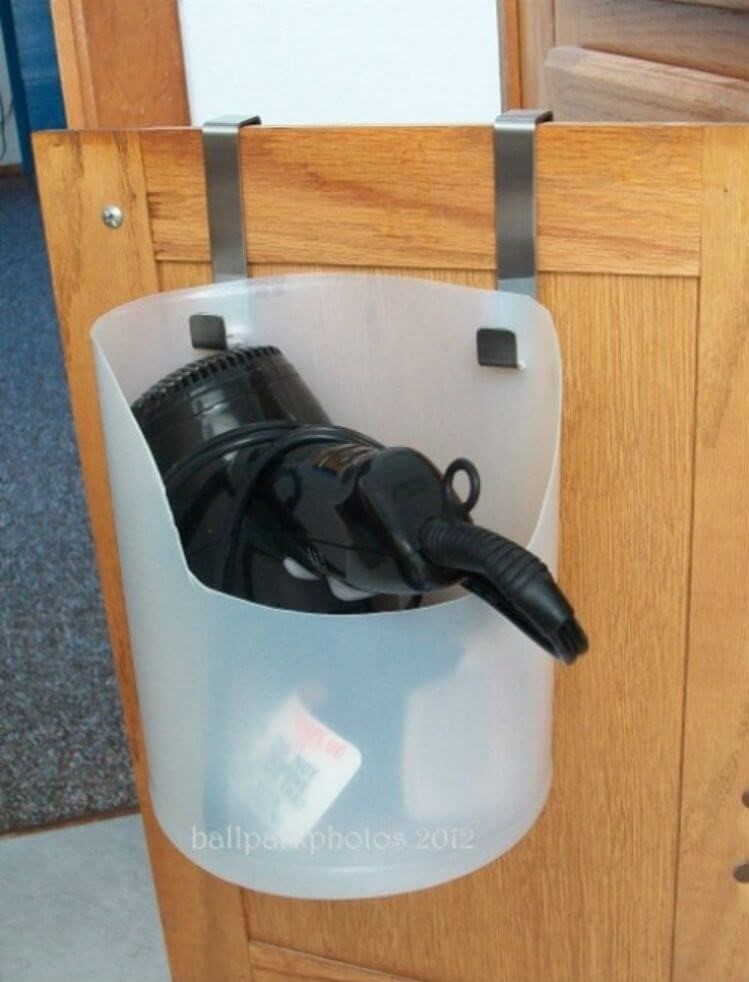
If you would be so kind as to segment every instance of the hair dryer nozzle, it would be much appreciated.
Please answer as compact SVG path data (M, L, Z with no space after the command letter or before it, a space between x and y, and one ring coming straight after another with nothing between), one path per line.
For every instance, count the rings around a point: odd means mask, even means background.
M493 606L542 647L565 663L571 663L588 649L588 640L568 601L541 560L516 543L497 534L463 521L447 521L441 517L425 522L420 534L421 546L426 557L437 565L467 573L463 586Z

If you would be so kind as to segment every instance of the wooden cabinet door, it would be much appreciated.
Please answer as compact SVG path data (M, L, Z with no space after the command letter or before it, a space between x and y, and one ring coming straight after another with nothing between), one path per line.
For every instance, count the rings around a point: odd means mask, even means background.
M538 286L557 323L565 370L561 575L591 635L591 651L572 671L558 671L553 795L537 826L511 852L473 875L434 889L397 897L348 902L295 901L246 891L201 872L171 846L153 819L117 560L88 333L95 317L125 299L210 280L201 137L190 129L37 134L35 142L41 199L76 425L110 627L172 972L177 982L278 982L297 978L357 982L385 976L433 982L747 982L749 974L747 887L734 880L731 870L749 851L741 784L747 777L749 586L744 560L749 537L744 476L749 468L749 276L749 129L743 127L545 125L538 131ZM246 129L241 134L243 189L251 272L376 269L492 288L495 282L492 129L488 127ZM101 208L120 204L126 219L117 231L102 224Z
M749 119L749 0L570 0L501 0L509 30L504 36L505 94L512 104L550 107L557 120L590 121L737 121Z
M187 97L177 0L136 0L130 3L119 0L49 0L54 28L59 66L68 126L72 128L108 128L188 125L190 120Z

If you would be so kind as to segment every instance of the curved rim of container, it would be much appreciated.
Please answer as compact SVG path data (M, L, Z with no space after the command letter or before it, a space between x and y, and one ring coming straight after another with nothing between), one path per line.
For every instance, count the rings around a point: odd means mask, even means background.
M248 878L234 879L217 869L220 864L203 863L197 858L194 850L184 849L172 832L172 826L164 821L152 788L149 788L153 810L161 829L183 856L212 875L241 888L293 899L326 900L364 899L395 895L436 887L476 872L506 855L520 843L542 814L547 804L551 789L553 775L552 768L540 791L513 821L501 829L501 836L495 834L491 843L482 838L482 848L475 850L425 850L423 856L440 856L440 863L415 862L342 866L316 866L285 862L280 864L270 859L260 859L254 854L250 859L244 851L230 850L205 850L206 855L232 855L249 870L253 870L260 874L252 884ZM296 881L302 885L296 891L273 889L270 884L274 877ZM507 844L497 847L496 841ZM318 887L306 886L318 882ZM437 871L429 875L430 868Z

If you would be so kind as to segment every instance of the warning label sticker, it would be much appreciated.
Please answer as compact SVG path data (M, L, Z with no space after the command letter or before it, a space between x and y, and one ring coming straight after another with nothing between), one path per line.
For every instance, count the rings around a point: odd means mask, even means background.
M253 810L284 846L293 847L300 844L328 810L360 768L362 759L359 749L337 734L309 712L296 695L284 702L272 716L251 756L250 767L250 799Z

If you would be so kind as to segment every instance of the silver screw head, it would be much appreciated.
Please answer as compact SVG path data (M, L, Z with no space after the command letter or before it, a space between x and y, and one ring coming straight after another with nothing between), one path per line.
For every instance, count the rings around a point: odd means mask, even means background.
M123 223L124 217L122 211L117 205L109 204L102 209L101 215L103 223L110 229L119 229Z

